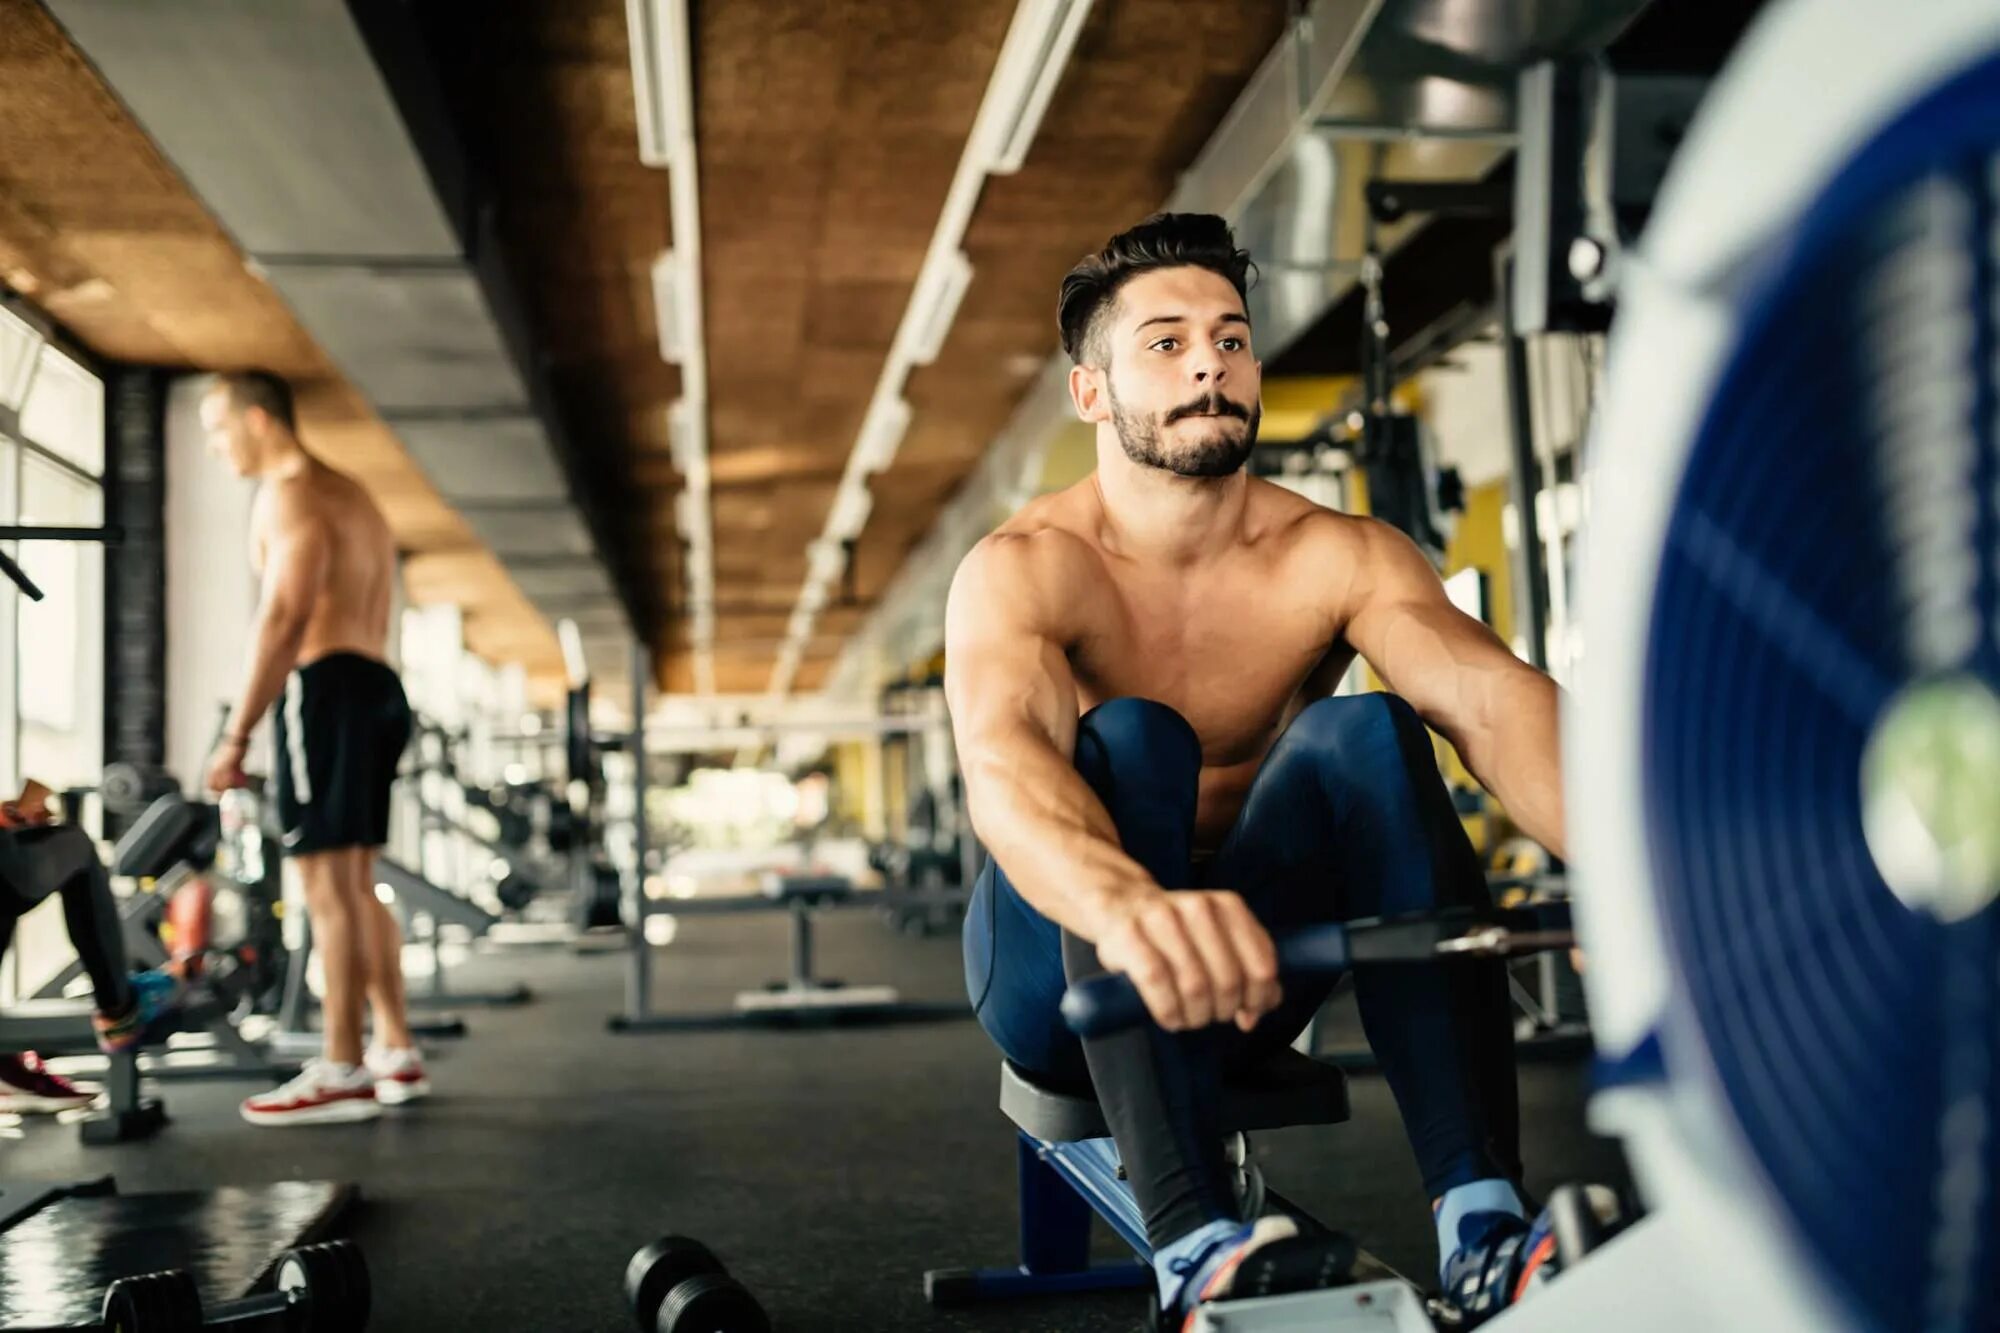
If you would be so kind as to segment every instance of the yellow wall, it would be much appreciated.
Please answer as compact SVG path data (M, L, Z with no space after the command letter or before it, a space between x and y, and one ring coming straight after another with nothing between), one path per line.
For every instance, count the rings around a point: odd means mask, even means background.
M1275 442L1303 440L1324 419L1336 410L1356 384L1352 376L1282 378L1266 380L1262 387L1263 416L1260 428L1260 440Z
M869 746L857 741L841 741L830 747L834 778L832 802L837 819L851 822L860 827L865 837L879 839L885 823L868 754Z
M1503 513L1507 502L1507 483L1498 481L1467 490L1465 510L1456 516L1454 532L1447 544L1442 574L1445 578L1475 566L1485 574L1487 621L1504 642L1512 640L1511 567L1504 539ZM1434 735L1434 742L1443 772L1451 786L1480 787L1448 741ZM1490 836L1483 817L1471 817L1464 821L1476 847L1494 846L1508 831L1503 818L1497 836ZM1366 477L1357 469L1349 474L1349 492L1354 512L1367 513ZM1369 689L1387 688L1370 667L1365 673Z
M1080 481L1094 470L1096 464L1095 441L1095 427L1079 421L1072 421L1061 428L1045 449L1043 470L1037 493L1046 494L1063 489Z
M910 804L908 746L901 737L885 738L876 747L886 770L887 779L884 784L888 809L884 812L887 839L902 846L909 843L908 813Z
M1457 516L1456 528L1447 546L1444 574L1448 577L1472 566L1485 573L1487 621L1504 642L1512 638L1512 608L1511 567L1504 539L1503 514L1507 502L1508 486L1503 480L1468 489L1465 510ZM1438 741L1443 770L1453 786L1480 787L1449 743ZM1476 847L1495 847L1512 829L1501 814L1498 829L1487 829L1484 817L1467 818L1466 825Z
M1507 484L1501 480L1467 490L1465 511L1457 516L1456 529L1447 547L1444 573L1447 577L1474 565L1486 573L1488 621L1504 642L1512 640L1511 567L1504 539L1503 514L1507 501Z

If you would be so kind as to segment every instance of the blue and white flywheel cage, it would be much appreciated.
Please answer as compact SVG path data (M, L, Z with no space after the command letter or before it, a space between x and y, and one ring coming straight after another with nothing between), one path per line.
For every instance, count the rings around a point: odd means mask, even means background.
M1498 1330L1919 1330L1942 1333L2000 1329L2000 598L2000 0L1784 0L1761 18L1706 101L1622 278L1601 409L1589 446L1579 608L1585 639L1565 720L1569 844L1601 1069L1592 1122L1624 1139L1651 1215L1492 1327Z

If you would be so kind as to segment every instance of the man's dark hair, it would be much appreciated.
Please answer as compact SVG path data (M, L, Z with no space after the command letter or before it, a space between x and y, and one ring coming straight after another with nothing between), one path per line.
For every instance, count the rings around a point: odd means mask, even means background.
M1102 250L1079 261L1062 282L1058 314L1063 347L1074 364L1108 364L1107 326L1120 288L1134 276L1158 269L1188 266L1205 268L1227 279L1245 301L1256 271L1247 251L1237 248L1229 223L1219 215L1161 213L1112 238Z
M227 392L232 407L241 412L253 407L262 409L287 430L296 433L296 419L293 393L287 381L274 373L261 370L216 373L211 384L211 391Z

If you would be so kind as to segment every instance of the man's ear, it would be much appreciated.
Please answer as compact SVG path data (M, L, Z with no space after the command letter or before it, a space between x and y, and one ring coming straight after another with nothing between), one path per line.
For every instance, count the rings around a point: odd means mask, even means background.
M1088 424L1109 420L1111 416L1108 391L1105 381L1106 372L1099 368L1086 365L1072 367L1069 378L1069 389L1078 418Z

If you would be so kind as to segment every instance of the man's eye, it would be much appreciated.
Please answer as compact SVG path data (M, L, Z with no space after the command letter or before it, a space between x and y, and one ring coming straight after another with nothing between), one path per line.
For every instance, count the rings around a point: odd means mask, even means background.
M1234 337L1221 340L1221 345L1225 351L1232 352L1242 350L1244 346L1243 340Z
M1178 339L1170 337L1157 340L1152 346L1152 350L1169 351L1178 345Z

